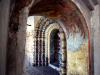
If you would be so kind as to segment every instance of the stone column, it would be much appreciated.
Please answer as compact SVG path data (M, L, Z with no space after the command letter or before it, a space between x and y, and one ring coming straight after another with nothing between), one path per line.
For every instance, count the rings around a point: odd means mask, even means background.
M41 63L43 67L43 61L44 63L43 58L43 39L44 41L43 36L43 32L40 34L42 35L41 38Z
M39 33L37 34L38 36L38 66L42 66L42 33L41 29L39 29Z
M47 67L49 63L49 59L48 52L49 52L48 49L48 39L45 35L45 55L46 65Z
M6 75L6 71L7 67L6 69L7 60L6 62L7 57L6 59L7 55L6 57L7 49L7 41L8 35L8 31L9 19L10 21L9 17L11 13L10 12L10 7L11 3L9 2L12 0L0 0L0 75ZM7 66L8 66L8 65L7 64Z
M38 48L37 46L38 50L37 48L38 52L38 67L40 65L40 61L39 63L40 59L40 38L38 36Z
M42 44L43 48L43 66L47 65L46 64L45 57L45 33L43 32L42 36L43 34L43 40Z
M35 49L36 47L35 51L36 49L36 66L38 66L38 30L36 33L36 44Z
M35 33L33 39L34 39L34 43L33 47L34 45L34 49L33 52L34 50L33 57L33 66L37 65L36 64L36 30L33 32Z
M62 58L61 71L60 75L66 75L67 73L66 74L66 69L67 63L66 65L67 60L66 62L67 58L67 54L66 45L66 39L64 31L60 30L60 34L61 44L62 54Z
M46 46L48 43L46 45L45 41L46 37L45 39L45 32L42 34L44 35L43 38L43 45L44 53L45 57L44 55L45 66L48 66L48 55L47 57L48 53L45 51L47 51L46 48L47 50ZM46 55L46 53L47 53L47 54Z
M38 61L37 59L38 65L39 66L40 65L39 60L40 54L39 56L40 52L40 44L39 46L40 43L40 37L39 39L40 35L39 37L40 32L40 30L38 34L37 33L38 37L37 39L38 43L37 45L39 45L37 46L38 54L37 53L38 57Z
M42 57L41 59L42 53L42 37L40 35L40 58L39 56L40 60L40 66L42 66Z
M28 7L23 8L20 12L19 19L19 21L18 19L19 23L18 30L16 34L17 34L16 38L17 36L16 41L17 42L16 45L15 50L16 50L14 54L16 54L16 58L15 56L16 60L16 71L15 69L16 75L22 75L23 73L23 67L25 55L25 51L26 37L26 28L27 24L26 24L29 11ZM13 45L12 46L13 48ZM13 56L12 55L12 57L13 57Z
M41 54L42 66L47 66L48 60L47 60L45 52L46 52L45 47L45 30L43 30L41 34L42 35L41 42L41 46L42 44L41 49Z

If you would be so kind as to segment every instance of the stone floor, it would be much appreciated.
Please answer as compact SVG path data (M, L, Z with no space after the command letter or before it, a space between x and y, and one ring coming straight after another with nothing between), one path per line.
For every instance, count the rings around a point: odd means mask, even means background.
M49 67L33 67L26 71L30 74L28 75L59 75L58 71L57 71L52 68L48 66Z
M28 57L28 56L27 54L26 59L24 63L24 70L23 75L59 75L59 73L56 69L55 71L56 68L53 68L55 67L51 68L52 66L49 65L49 66L42 67L44 66L40 67L33 67L33 62L32 64L33 61L32 60L33 58Z

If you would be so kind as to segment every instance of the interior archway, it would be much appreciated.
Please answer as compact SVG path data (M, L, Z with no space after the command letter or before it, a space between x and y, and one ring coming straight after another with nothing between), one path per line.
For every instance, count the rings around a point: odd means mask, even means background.
M45 32L45 44L48 44L45 46L46 52L46 57L48 58L48 62L50 65L50 35L52 31L56 29L57 30L61 29L60 28L60 25L58 23L54 23L49 26L48 27Z
M58 71L62 74L66 74L66 68L62 67L65 66L66 66L66 50L67 52L66 47L66 41L65 34L62 28L61 28L59 23L56 22L58 21L44 17L43 17L39 20L43 20L38 22L41 22L38 24L43 24L40 26L41 25L37 25L39 29L38 30L36 26L36 28L38 31L39 32L34 35L38 35L38 38L35 39L35 41L38 41L34 43L37 44L37 45L35 45L36 55L37 55L35 61L38 61L34 63L36 64L34 65L39 66L48 66L48 65L52 67L52 68L57 70ZM59 38L60 39L61 39L61 41L59 40L57 40L61 42L60 43L62 43L61 48L60 48L62 53L58 52L59 56L60 55L62 56L57 58L59 59L59 58L63 59L54 65L54 62L53 64L52 62L53 66L49 65L51 64L51 53L52 55L51 50L51 43L50 38L51 40L51 34L53 36L53 40L54 38L59 36ZM55 35L52 34L52 32L53 30L57 30L55 31ZM55 46L53 45L53 47L57 47ZM57 43L56 43L54 44L59 44ZM60 47L58 46L57 46L58 48ZM41 59L42 62L40 62ZM39 45L41 46L36 46ZM59 35L58 34L59 31ZM40 48L37 48L38 47Z
M82 14L76 5L70 0L64 1L66 0L60 0L56 1L54 0L50 0L48 4L47 3L48 0L45 0L38 2L32 5L33 6L29 9L27 8L27 10L26 9L22 9L23 6L20 7L20 4L18 8L17 6L19 2L15 5L14 9L16 9L11 13L13 13L10 18L11 18L9 27L8 42L9 46L8 47L10 48L8 48L12 54L8 54L9 56L12 55L15 57L11 60L15 63L13 64L17 63L15 67L16 67L15 70L19 71L19 64L21 65L21 69L19 73L20 74L21 74L22 66L23 60L20 61L21 62L15 61L18 59L20 60L20 58L23 59L24 57L24 51L22 47L20 45L21 43L20 42L21 38L23 41L26 41L21 37L17 37L22 34L21 33L25 32L24 30L23 32L22 26L24 29L25 30L24 24L22 23L25 23L24 20L26 21L25 18L27 18L28 14L29 16L32 15L39 15L46 16L50 18L55 20L59 20L63 23L65 27L68 32L68 33L75 32L76 32L77 28L79 29L83 37L84 35L85 37L85 34L87 30L87 28L88 28L84 18ZM41 24L39 29L37 26L36 34L34 39L35 39L35 44L37 45L36 50L36 60L38 60L33 62L37 65L35 66L44 65L42 66L47 65L48 65L47 61L48 62L47 58L45 58L46 54L45 56L45 44L43 43L45 43L44 39L45 41L45 36L44 36L45 34L44 29L45 31L45 27L41 27L43 26ZM89 60L88 58L89 64L89 74L92 75L93 71L92 73L92 67L93 69L91 61L93 58L92 59L91 49L89 52ZM11 49L12 45L14 45L16 49ZM11 33L13 35L15 35L15 37L11 37ZM26 13L27 11L28 9L30 14ZM67 67L64 64L63 69ZM67 37L63 34L62 33L63 37ZM42 42L43 46L41 48L41 44ZM16 58L17 56L16 55L19 55L20 54L20 56L18 56L18 58ZM38 52L42 51L42 53L40 53ZM40 60L43 58L43 61ZM10 62L12 63L7 63L9 64L14 63ZM19 31L18 33L17 35L17 31ZM16 53L16 54L15 56L14 53ZM15 11L19 10L18 11L18 12ZM49 25L48 23L47 27ZM15 45L18 44L18 46ZM24 15L22 14L25 13ZM25 3L24 5L26 5ZM21 9L22 11L20 11ZM24 10L25 10L26 10L25 12ZM45 23L44 21L43 23ZM50 23L52 23L51 21ZM38 49L39 47L39 51ZM40 54L40 56L38 55ZM66 62L65 60L64 62ZM47 6L44 6L45 5ZM49 10L46 10L47 9ZM20 17L22 18L19 18ZM24 48L24 45L23 46Z

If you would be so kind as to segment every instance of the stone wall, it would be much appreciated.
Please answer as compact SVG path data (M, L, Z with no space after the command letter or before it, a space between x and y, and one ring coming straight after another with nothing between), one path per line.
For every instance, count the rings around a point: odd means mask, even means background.
M5 75L6 69L6 65L5 67L6 63L6 50L7 46L6 48L7 38L7 32L8 28L9 16L9 12L10 0L0 0L0 75Z
M99 71L100 67L100 58L99 60L100 56L100 41L99 43L100 39L100 6L98 5L94 7L96 8L95 9L92 13L91 19L93 20L91 20L92 28L93 31L91 32L95 33L93 35L94 40L93 38L94 42L93 40L94 44L94 75L100 75L100 69Z
M84 3L81 2L83 1L77 0L75 2L83 14L83 16L84 16L88 26L88 28L90 32L90 36L91 42L90 41L91 45L91 52L92 50L94 57L93 55L94 61L95 62L89 62L94 64L95 65L91 67L94 67L94 75L99 75L100 73L100 69L99 71L100 67L100 59L99 61L100 55L100 44L99 39L100 41L100 34L99 36L100 30L100 4L99 4L95 6L94 5L94 10L93 11L89 11L84 4ZM93 72L93 69L92 70Z
M91 62L89 63L94 63L94 66L91 67L94 67L94 75L99 75L100 73L100 69L99 71L100 67L100 59L99 61L100 55L100 44L99 39L100 41L100 34L99 36L100 32L100 5L98 5L94 6L94 10L92 11L90 11L87 9L86 8L84 5L85 4L82 5L79 5L83 2L80 3L78 0L78 2L79 4L78 4L80 7L81 11L82 11L83 15L84 16L88 26L90 32L91 46L91 52L92 50L94 57L93 55L94 61L95 62ZM92 70L93 72L93 69Z
M8 36L7 51L7 73L5 74L10 75L25 75L23 69L24 64L25 52L26 35L26 31L27 21L29 11L29 7L31 7L31 4L32 4L34 0L31 2L29 2L30 4L23 5L23 4L22 2L22 6L24 7L22 8L19 7L21 4L17 6L17 1L15 5L15 6L11 12L10 10L11 15L9 19L10 19L9 27L8 34L9 32ZM27 0L29 1L31 0ZM21 1L23 2L25 1Z

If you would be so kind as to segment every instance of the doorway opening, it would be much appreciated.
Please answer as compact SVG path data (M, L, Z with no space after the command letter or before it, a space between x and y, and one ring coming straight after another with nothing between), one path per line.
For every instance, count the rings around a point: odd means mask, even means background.
M59 30L56 29L52 31L50 37L50 64L51 64L57 67L60 67L61 58L61 54L60 51L61 53L60 43Z

